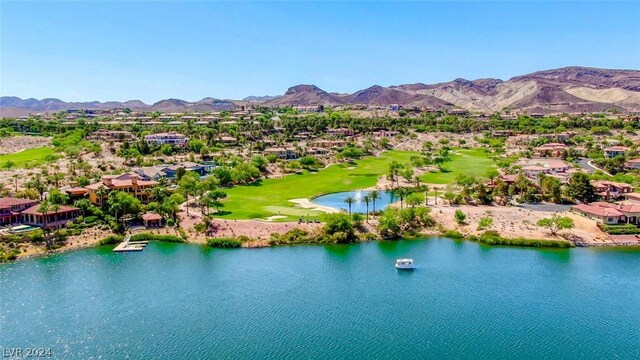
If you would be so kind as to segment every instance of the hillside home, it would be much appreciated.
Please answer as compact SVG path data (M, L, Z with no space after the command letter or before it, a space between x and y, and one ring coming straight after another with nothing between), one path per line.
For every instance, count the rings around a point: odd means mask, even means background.
M128 174L125 179L120 179L116 176L110 175L106 175L102 177L101 181L90 185L86 186L89 192L89 198L92 203L100 205L105 201L111 191L124 191L136 197L143 203L148 203L150 199L150 195L147 190L160 184L156 181L152 180L141 180L139 175L135 174Z
M97 131L92 134L88 137L89 140L98 141L112 141L116 142L129 141L134 139L134 136L128 131L123 131L109 130L104 129Z
M263 151L267 155L275 155L279 158L288 160L293 159L297 159L300 155L296 149L297 148L290 147L286 148L276 147L271 147L273 148L268 148Z
M8 225L18 223L20 222L22 217L21 212L33 206L37 205L38 202L34 200L8 197L3 197L5 198L0 198L0 225Z
M21 212L23 223L29 225L36 226L48 229L58 228L75 219L79 216L81 210L78 208L61 205L57 210L51 209L46 213L39 211L39 205L35 205Z
M604 201L611 201L620 198L625 195L633 192L633 187L625 183L614 182L610 181L593 181L591 183L595 190L597 195Z
M622 146L612 146L604 149L604 156L607 158L613 158L617 156L624 156L625 154L629 149L628 147Z
M626 168L632 170L636 170L640 169L640 158L635 158L637 159L632 159L626 162L625 165Z
M151 146L157 146L167 144L178 147L186 147L189 139L186 135L178 133L172 132L167 133L158 133L145 136L144 140Z
M327 128L325 132L328 135L335 136L339 136L343 137L352 136L355 134L353 130L346 128Z
M537 147L533 149L535 155L541 157L560 157L570 148L566 145L561 143L549 143Z

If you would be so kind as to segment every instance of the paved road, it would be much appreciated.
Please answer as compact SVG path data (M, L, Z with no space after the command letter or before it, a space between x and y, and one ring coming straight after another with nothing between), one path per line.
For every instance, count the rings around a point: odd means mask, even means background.
M596 168L589 164L589 160L591 159L585 158L579 158L577 162L582 169L589 174L590 174L597 170Z

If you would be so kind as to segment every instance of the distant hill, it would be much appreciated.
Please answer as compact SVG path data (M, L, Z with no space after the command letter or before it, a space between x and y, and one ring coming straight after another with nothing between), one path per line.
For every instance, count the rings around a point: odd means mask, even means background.
M70 103L55 99L22 99L15 97L0 97L0 115L5 116L15 116L41 112L49 112L73 109L106 109L127 107L137 111L160 111L167 112L232 110L242 104L258 104L269 106L340 105L355 104L388 106L394 104L405 106L423 106L435 109L462 108L470 111L491 112L506 110L517 110L531 113L594 112L612 109L623 111L640 111L640 71L591 68L585 67L566 67L517 76L505 81L498 79L479 79L475 80L457 79L450 82L434 84L415 83L386 87L376 85L348 95L328 92L314 85L299 85L291 87L282 96L252 96L239 100L224 100L208 98L193 102L176 99L165 99L148 106L137 99L125 102L100 102Z

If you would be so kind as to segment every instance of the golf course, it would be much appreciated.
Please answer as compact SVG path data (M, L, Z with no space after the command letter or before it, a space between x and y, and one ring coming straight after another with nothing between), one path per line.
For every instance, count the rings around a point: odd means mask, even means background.
M443 170L424 174L420 177L420 181L424 183L437 184L448 184L454 182L457 175L461 173L474 176L483 176L488 168L494 165L494 162L482 148L474 149L455 149L450 156L451 160L441 165Z
M0 167L4 169L33 167L55 159L55 152L53 148L49 147L39 147L8 154L0 155Z
M289 201L290 199L305 198L310 199L323 194L361 189L370 187L375 185L380 177L386 174L389 164L393 161L407 163L417 152L392 150L384 152L377 157L368 157L352 162L332 165L315 172L306 171L296 174L288 175L281 178L266 179L250 185L237 186L226 190L227 198L223 201L224 206L216 217L231 219L265 219L271 216L280 216L275 221L287 221L296 220L302 216L320 216L323 212L303 208ZM429 173L424 176L423 182L445 184L454 180L456 175L461 172L483 174L488 167L492 166L493 162L481 149L473 150L462 149L456 152L443 167L444 172Z

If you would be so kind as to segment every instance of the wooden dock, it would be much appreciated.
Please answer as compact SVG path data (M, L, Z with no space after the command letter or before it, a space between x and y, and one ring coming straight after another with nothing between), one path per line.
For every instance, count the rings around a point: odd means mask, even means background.
M131 235L127 234L123 242L116 246L113 250L115 252L133 252L142 251L148 243L148 241L130 241Z

